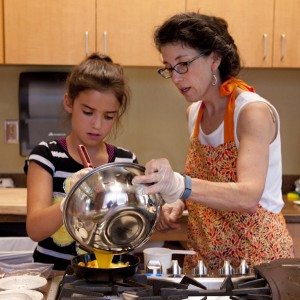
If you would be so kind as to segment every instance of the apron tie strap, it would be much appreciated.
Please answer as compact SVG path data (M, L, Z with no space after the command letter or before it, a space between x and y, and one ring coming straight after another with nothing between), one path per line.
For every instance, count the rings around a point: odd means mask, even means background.
M254 88L248 85L243 81L237 78L234 77L224 82L220 87L220 96L229 96L227 107L225 114L224 121L224 142L227 143L231 141L234 141L234 110L236 95L236 89L237 87L242 89L242 90L254 92Z
M238 87L243 90L248 91L255 92L254 88L248 85L243 81L237 78L233 77L223 83L220 87L220 96L224 97L229 95L227 106L224 119L224 142L227 143L234 140L234 111L236 95L236 88ZM206 103L202 102L199 110L193 133L193 137L197 137L199 135L200 125L203 113Z

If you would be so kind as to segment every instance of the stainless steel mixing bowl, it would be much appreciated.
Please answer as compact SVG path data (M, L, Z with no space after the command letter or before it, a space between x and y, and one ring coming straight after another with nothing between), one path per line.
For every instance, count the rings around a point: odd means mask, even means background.
M159 194L149 195L143 194L142 190L145 185L141 184L133 184L132 179L137 175L144 174L144 167L137 164L120 162L118 163L111 163L97 167L80 179L73 187L68 194L65 201L63 217L65 226L71 236L83 247L91 251L100 250L105 250L114 253L128 252L144 244L150 237L153 231L160 212L160 207L162 203L162 199Z

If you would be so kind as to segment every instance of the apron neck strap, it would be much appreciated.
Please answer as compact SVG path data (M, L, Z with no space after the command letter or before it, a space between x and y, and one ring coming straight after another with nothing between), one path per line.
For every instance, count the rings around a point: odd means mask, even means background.
M224 142L227 143L234 140L234 106L236 98L236 94L237 88L247 91L255 92L253 87L248 85L240 79L233 77L223 83L220 87L220 96L224 97L225 96L229 96L224 119ZM202 102L199 110L193 134L193 137L197 137L199 135L200 125L203 113L205 106L204 102Z

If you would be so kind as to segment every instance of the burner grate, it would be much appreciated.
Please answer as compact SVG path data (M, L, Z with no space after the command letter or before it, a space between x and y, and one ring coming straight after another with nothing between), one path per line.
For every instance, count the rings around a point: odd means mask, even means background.
M57 299L61 300L74 299L78 300L83 299L116 299L120 299L120 295L125 292L131 292L143 296L153 296L153 288L147 284L147 277L145 276L135 278L135 280L131 279L125 280L121 282L113 282L99 283L89 282L74 275L65 275L62 282L61 287L58 293L58 297Z
M209 299L209 296L216 296L234 300L268 300L272 299L270 288L266 280L262 278L250 279L248 281L238 284L234 284L231 276L224 277L224 281L221 285L220 289L209 289L194 278L183 276L180 282L172 280L168 281L164 279L148 277L143 274L135 274L135 275L120 282L111 282L101 283L89 282L74 275L65 275L63 279L61 288L58 294L58 300L65 300L74 299L79 300L83 299L100 300L134 299L149 300L181 300L190 297L196 297L200 300L204 300ZM125 295L130 297L125 299Z

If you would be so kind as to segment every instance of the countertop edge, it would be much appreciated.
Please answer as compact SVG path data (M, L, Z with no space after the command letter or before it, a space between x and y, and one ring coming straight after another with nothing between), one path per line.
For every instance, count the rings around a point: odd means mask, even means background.
M6 220L9 215L9 220L12 220L14 215L20 219L22 218L26 219L27 205L27 188L0 188L0 216L2 220ZM285 204L282 210L283 215L287 223L300 223L300 205L294 204L293 201L288 201L286 195L283 195L283 199ZM183 215L183 219L188 214L186 210Z

